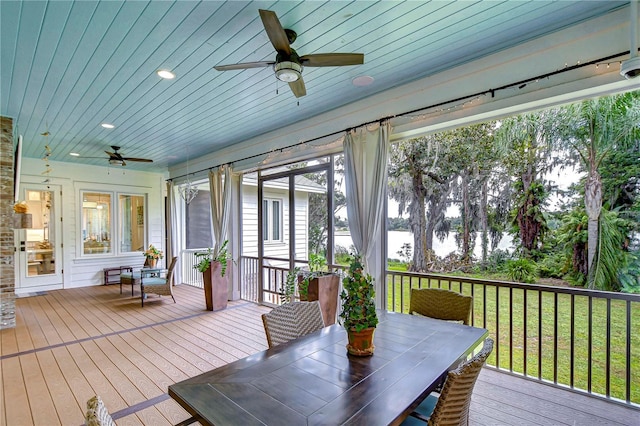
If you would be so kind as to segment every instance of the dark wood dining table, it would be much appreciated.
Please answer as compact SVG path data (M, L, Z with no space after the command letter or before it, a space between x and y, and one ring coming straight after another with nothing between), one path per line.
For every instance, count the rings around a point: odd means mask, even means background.
M384 312L379 314L379 323L374 335L375 353L369 357L358 357L346 354L347 337L344 328L336 324L319 331L169 386L168 393L174 399L201 423L207 425L376 425L399 424L436 386L439 380L461 358L471 353L488 335L487 330L455 323L406 314Z

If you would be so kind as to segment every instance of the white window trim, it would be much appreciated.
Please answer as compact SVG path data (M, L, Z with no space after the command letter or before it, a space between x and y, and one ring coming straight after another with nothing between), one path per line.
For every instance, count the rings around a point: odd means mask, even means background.
M147 192L124 191L120 192L111 190L95 188L80 188L78 191L78 201L77 240L77 246L76 254L77 258L89 259L98 258L108 258L121 256L140 255L141 251L129 251L125 252L120 250L120 237L119 232L121 224L119 215L120 201L120 195L131 196L141 196L144 200L144 242L143 247L146 248L149 243L149 197ZM111 236L111 251L104 253L84 253L84 240L82 232L83 222L83 201L85 193L95 193L108 194L111 198L109 207L111 214L110 227L109 231Z
M283 208L284 204L282 198L264 197L262 202L267 202L267 207L266 211L263 210L263 222L266 216L267 224L267 235L265 235L263 230L263 244L279 244L283 243ZM273 223L273 203L275 202L279 203L278 216L279 238L275 239L273 237L274 230ZM263 226L264 222L260 224Z

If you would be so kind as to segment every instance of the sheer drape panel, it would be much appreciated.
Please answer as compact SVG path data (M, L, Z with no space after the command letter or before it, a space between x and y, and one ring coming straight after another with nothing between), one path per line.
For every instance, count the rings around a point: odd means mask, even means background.
M224 165L215 170L209 172L209 182L211 198L211 210L212 214L211 218L212 222L213 235L215 240L216 251L227 237L228 231L228 221L231 204L231 173L230 166Z
M366 268L370 261L370 257L382 222L384 203L385 189L387 178L388 143L390 130L390 123L386 121L380 124L365 126L351 131L345 136L344 147L347 209L349 228L355 248L362 257Z
M176 198L175 193L176 189L172 181L168 180L166 185L167 195L167 236L166 259L171 259L175 256L179 256L179 243L180 239L176 232L181 228L178 224L178 215L176 209ZM181 262L177 262L174 269L173 280L175 285L177 281L182 282Z

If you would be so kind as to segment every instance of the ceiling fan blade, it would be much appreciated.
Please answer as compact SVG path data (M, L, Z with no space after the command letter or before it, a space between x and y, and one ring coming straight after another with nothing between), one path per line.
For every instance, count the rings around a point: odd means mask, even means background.
M299 78L299 79L293 82L288 83L291 90L295 96L295 97L299 98L306 95L306 88L302 77Z
M270 40L276 51L280 52L284 52L289 56L291 53L291 49L288 38L275 12L268 10L259 9L259 13L265 29Z
M220 65L214 66L214 69L219 71L238 70L243 69L260 68L265 67L272 66L276 63L272 61L264 61L262 62L255 62L243 63L224 65Z
M124 160L136 162L147 162L149 163L154 161L150 159L139 158L127 157L126 157L122 157L123 162Z
M115 152L110 152L105 150L104 152L111 158L116 159L121 159L121 157L119 153Z
M326 53L324 54L317 54L305 55L300 58L302 65L308 67L340 66L359 65L364 63L364 54L358 53Z

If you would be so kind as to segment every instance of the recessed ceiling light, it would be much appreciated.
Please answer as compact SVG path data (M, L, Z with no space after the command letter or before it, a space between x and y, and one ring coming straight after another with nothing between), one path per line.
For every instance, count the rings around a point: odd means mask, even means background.
M167 79L171 79L175 78L175 74L172 72L168 70L158 70L157 73L161 78Z
M116 127L112 124L108 123L102 123L101 125L102 127L108 129L112 129Z
M72 156L79 157L80 155L79 153L71 152L70 155Z
M372 84L374 80L374 78L370 76L364 75L365 76L360 76L356 77L352 80L352 84L355 86L366 86Z

